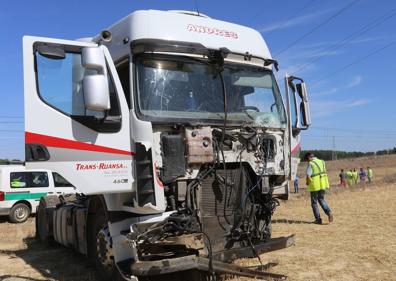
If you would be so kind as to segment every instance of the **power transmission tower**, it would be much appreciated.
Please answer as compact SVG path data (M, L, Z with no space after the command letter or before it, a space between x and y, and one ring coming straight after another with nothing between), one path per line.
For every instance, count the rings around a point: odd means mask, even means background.
M335 136L333 136L332 139L332 160L337 160L337 154L336 147Z

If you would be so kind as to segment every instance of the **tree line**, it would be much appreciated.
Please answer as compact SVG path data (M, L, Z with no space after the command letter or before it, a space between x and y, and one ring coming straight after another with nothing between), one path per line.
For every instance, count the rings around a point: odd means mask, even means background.
M337 159L355 158L360 157L377 155L381 155L396 154L396 147L389 149L380 150L373 152L364 152L354 151L350 152L344 151L336 151ZM333 152L332 150L302 150L300 156L301 161L305 161L303 160L305 153L310 152L311 152L317 157L324 160L332 160ZM18 164L22 163L22 161L17 159L0 159L0 165L13 164Z
M393 147L395 148L375 151L373 152L366 152L354 151L350 152L344 151L336 151L337 160L338 159L354 158L368 156L381 155L396 154L396 147ZM305 153L310 152L311 152L317 157L324 160L332 160L333 152L332 150L302 150L300 155L301 161L304 161L303 156L304 158Z
M23 161L16 159L0 159L0 165L16 164L22 164L23 162Z

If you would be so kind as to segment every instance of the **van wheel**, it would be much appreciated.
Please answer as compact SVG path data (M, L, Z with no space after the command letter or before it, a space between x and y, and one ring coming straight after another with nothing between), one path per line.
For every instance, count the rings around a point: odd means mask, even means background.
M17 203L11 208L9 216L9 220L14 223L22 223L26 221L29 217L31 213L30 207L23 203Z

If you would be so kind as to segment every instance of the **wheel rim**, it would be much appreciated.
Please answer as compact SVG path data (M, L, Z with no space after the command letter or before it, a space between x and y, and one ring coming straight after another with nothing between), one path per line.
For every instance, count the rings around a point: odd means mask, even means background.
M113 253L111 236L107 226L106 226L99 231L97 235L96 245L97 247L97 258L100 263L104 266L109 268L113 268L112 267L114 263L114 257Z
M22 221L22 220L26 219L26 218L28 214L27 210L25 209L27 208L22 207L18 207L15 211L15 217L18 221Z

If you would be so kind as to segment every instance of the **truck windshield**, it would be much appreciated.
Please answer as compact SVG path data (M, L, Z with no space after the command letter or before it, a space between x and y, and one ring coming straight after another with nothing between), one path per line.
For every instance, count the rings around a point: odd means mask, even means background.
M174 120L178 122L189 121L196 121L212 123L224 120L224 99L221 81L218 71L214 66L202 61L188 58L164 56L141 56L136 63L137 67L136 76L138 96L137 100L139 113L153 121L167 121ZM271 70L238 64L225 64L222 73L225 84L227 99L227 116L228 124L236 124L247 123L259 127L267 127L284 128L286 123L285 114L280 93Z

